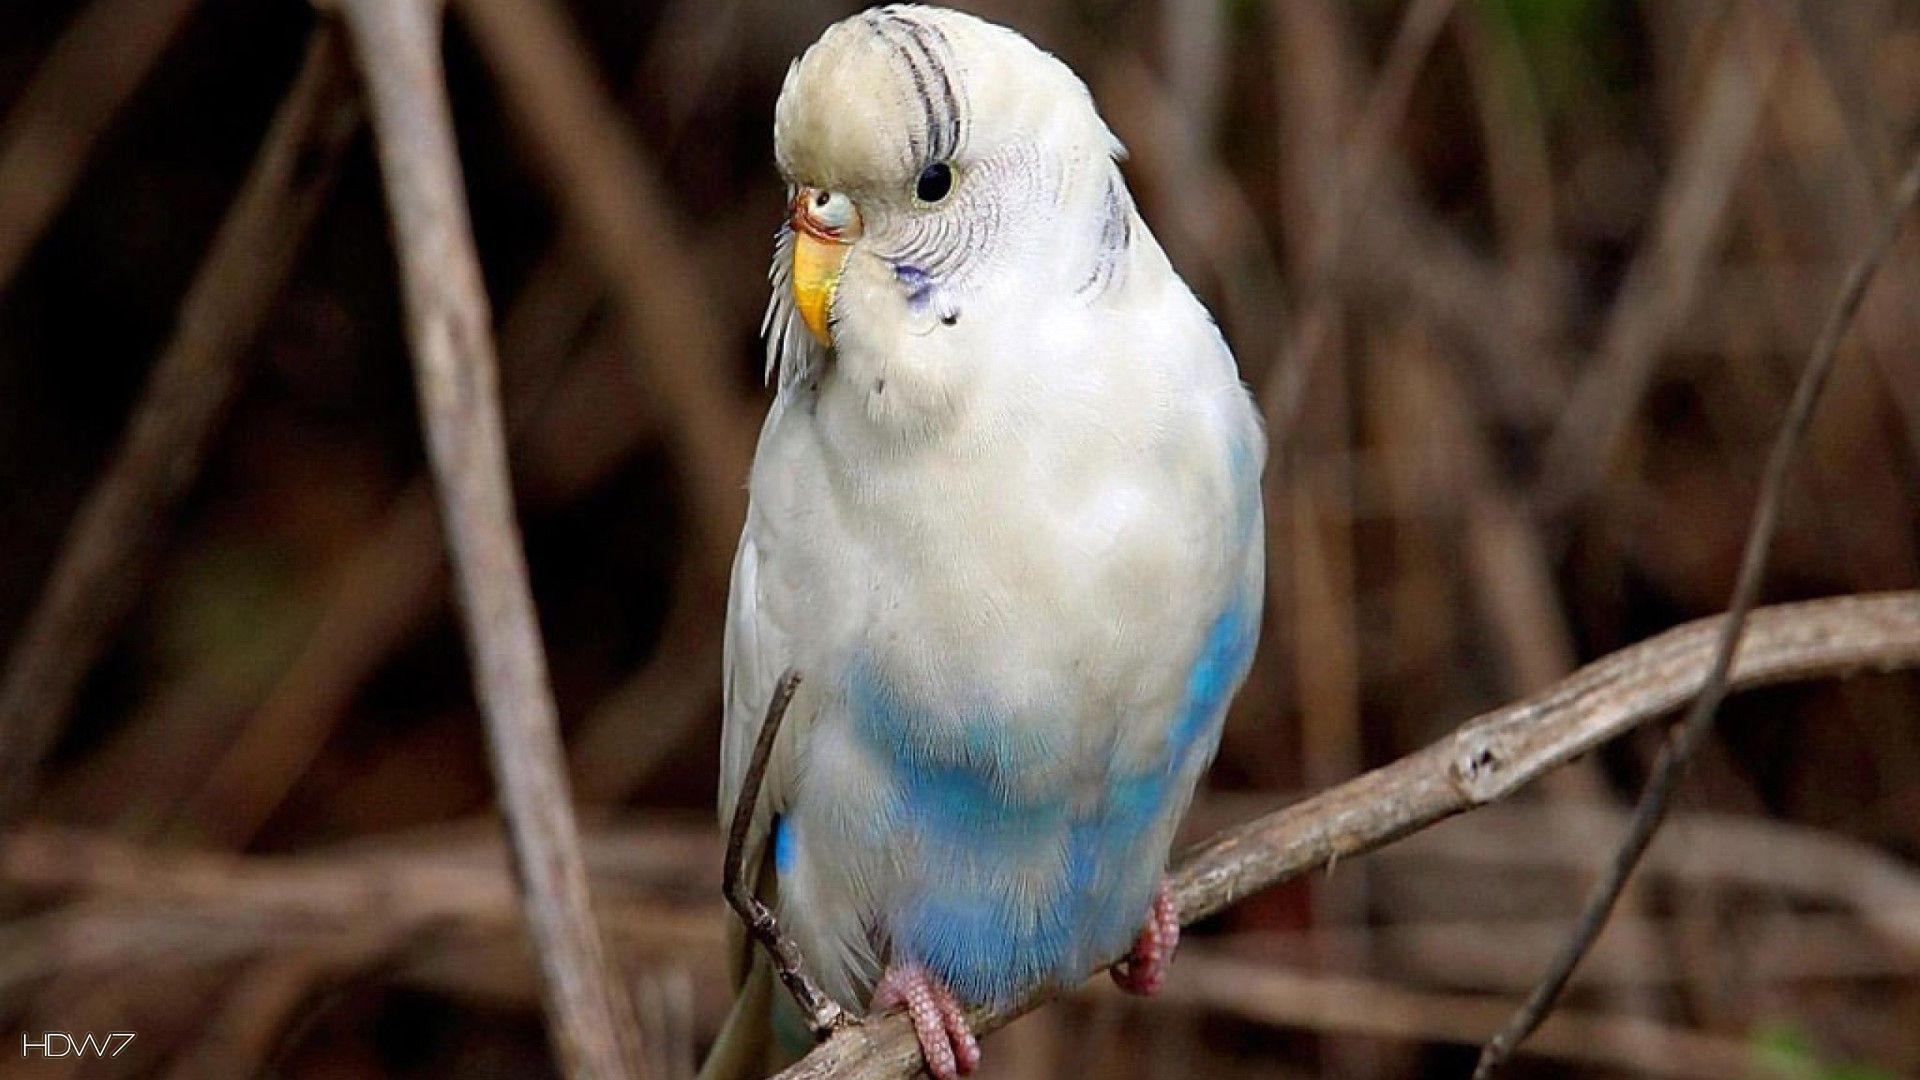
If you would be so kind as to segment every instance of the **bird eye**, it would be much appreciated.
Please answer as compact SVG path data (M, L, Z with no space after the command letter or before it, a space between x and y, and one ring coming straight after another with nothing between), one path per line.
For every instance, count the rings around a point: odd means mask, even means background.
M809 201L808 212L814 220L832 231L845 230L856 221L856 212L852 200L843 193L821 189L815 192Z
M952 173L949 165L943 162L937 162L927 166L920 174L916 183L916 195L919 200L928 203L938 203L948 195L952 186Z

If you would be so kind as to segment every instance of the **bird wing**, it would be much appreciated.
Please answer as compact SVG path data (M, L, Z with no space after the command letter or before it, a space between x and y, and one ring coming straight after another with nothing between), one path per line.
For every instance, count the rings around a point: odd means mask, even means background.
M778 501L785 495L778 474L768 484L765 465L755 465L759 477L734 562L728 606L723 665L723 724L718 801L722 831L729 829L769 702L784 671L796 664L792 628L785 624L794 606L780 595L780 579L768 564L778 542L779 509L761 505L768 496ZM746 844L743 869L750 887L764 900L772 904L775 885L768 848L773 822L790 797L791 764L810 695L802 691L792 704L763 778ZM774 402L763 430L760 458L764 456L786 410L785 394ZM737 957L736 977L745 977L747 957L743 938Z

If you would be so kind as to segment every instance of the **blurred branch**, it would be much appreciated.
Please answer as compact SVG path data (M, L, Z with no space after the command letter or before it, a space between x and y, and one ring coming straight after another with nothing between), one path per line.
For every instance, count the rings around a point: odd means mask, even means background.
M1523 993L1565 938L1565 920L1490 912L1484 917L1437 919L1317 928L1301 932L1242 932L1221 940L1241 954L1284 967L1310 968L1316 963L1363 971L1356 961L1366 956L1381 970L1419 985L1442 985L1506 994ZM1799 914L1777 911L1758 915L1744 911L1726 920L1737 929L1735 948L1711 972L1740 988L1776 987L1799 981L1900 979L1920 973L1920 952L1895 947L1852 914ZM1645 962L1669 949L1673 935L1684 932L1677 920L1618 916L1580 970L1583 987L1651 991L1690 977L1671 965ZM1477 1045L1505 1015L1499 1011L1463 1040ZM1473 837L1476 843L1498 842L1482 829ZM1471 867L1470 856L1459 868Z
M1862 924L1920 959L1920 871L1869 844L1829 831L1782 821L1694 811L1671 818L1647 853L1647 869L1690 887L1743 886L1855 911ZM1605 866L1629 817L1626 811L1565 803L1492 807L1448 826L1425 832L1392 849L1397 857L1465 864L1477 874L1503 869L1532 874L1548 868L1597 871Z
M1503 1005L1486 997L1415 989L1343 975L1294 971L1225 956L1211 949L1199 949L1181 958L1167 987L1166 1000L1261 1023L1368 1036L1473 1045L1503 1014ZM1540 1057L1619 1070L1635 1076L1663 1076L1716 1080L1753 1074L1753 1050L1746 1039L1697 1033L1639 1017L1584 1013L1561 1013L1544 1027L1532 1048Z
M71 191L95 143L140 84L198 4L198 0L93 0L69 23L0 125L0 292L5 290Z
M1663 716L1692 697L1705 681L1722 619L1697 620L1589 664L1538 695L1479 717L1436 744L1295 805L1224 831L1188 854L1172 878L1183 923L1205 918L1251 894L1333 862L1362 854L1450 817L1500 800L1535 778L1641 724ZM1896 592L1786 604L1762 609L1751 616L1729 684L1739 688L1860 671L1920 667L1920 592ZM918 1045L905 1018L891 1015L843 1029L782 1075L782 1080L906 1080L920 1067ZM974 1012L976 1030L992 1031L1053 997L1045 992L1008 1007Z
M153 851L95 834L30 827L0 838L0 886L37 899L64 899L67 903L47 914L0 927L0 997L12 995L30 981L78 971L124 972L148 965L203 966L235 959L368 954L371 945L420 947L428 937L458 947L499 939L524 939L507 851L494 830L469 839L441 835L428 844L390 838L313 855L252 857L209 852ZM709 872L720 856L711 829L652 825L602 829L587 840L587 858L602 904L596 912L610 936L629 950L717 960L722 944L723 919L690 884Z
M440 53L439 8L426 0L341 0L340 5L363 76L398 250L419 403L491 756L527 917L545 981L549 1028L562 1069L572 1078L637 1076L639 1035L622 987L612 974L589 908L587 880L562 759L557 721L513 509L497 390L497 362L460 173Z
M1590 894L1566 946L1514 1017L1486 1046L1475 1072L1476 1080L1485 1080L1550 1012L1574 970L1602 929L1635 866L1663 821L1672 794L1694 753L1712 728L1713 719L1729 688L1729 676L1749 612L1757 603L1790 474L1846 334L1882 261L1898 238L1907 215L1920 199L1920 153L1918 149L1897 190L1880 228L1851 269L1798 384L1768 458L1727 615L1719 633L1712 668L1680 728L1661 753L1613 862Z
M396 924L455 921L504 922L515 917L508 851L482 820L473 819L473 836L445 835L417 842L402 837L366 840L323 852L291 856L244 856L219 852L155 850L96 833L37 827L19 829L0 838L0 886L33 896L181 908L252 910L265 917L312 924L376 919ZM677 893L688 901L708 895L689 883L719 861L719 846L709 827L651 825L598 828L585 839L587 861L602 890L630 905Z
M1093 82L1097 98L1128 151L1128 168L1141 193L1153 201L1144 213L1160 222L1177 260L1189 246L1210 273L1222 294L1226 334L1243 351L1270 348L1285 326L1280 272L1254 206L1236 179L1211 156L1193 117L1181 109L1176 92L1137 57L1118 55L1103 65Z
M1276 452L1283 450L1293 428L1315 366L1336 317L1338 272L1357 217L1368 207L1391 142L1404 121L1414 84L1458 0L1414 0L1407 7L1351 136L1338 150L1337 171L1313 197L1323 203L1316 208L1319 227L1309 238L1307 297L1291 340L1275 357L1260 387L1259 402L1269 430L1277 433Z
M313 628L292 662L255 708L249 709L227 745L174 814L168 830L184 842L241 847L256 834L303 775L376 666L445 606L444 546L435 520L431 489L417 481L404 488L380 521L369 523L365 539L338 561Z
M724 610L725 597L712 594L718 581L695 566L691 556L681 568L654 649L640 669L612 691L570 733L570 766L583 802L617 805L683 752L689 737L703 727L716 703L723 667L723 636L714 612Z
M661 396L698 513L698 526L716 560L727 558L746 514L741 486L748 473L753 424L727 376L736 367L726 330L713 322L707 285L700 282L695 245L669 213L671 202L609 93L592 78L597 64L569 26L565 12L549 0L456 0L524 136L528 139L578 243L606 277L648 384Z
M158 532L195 478L220 419L237 389L250 344L265 320L333 184L340 158L359 125L359 107L333 32L317 30L301 70L274 120L254 165L186 295L172 337L157 360L111 465L90 493L69 531L43 593L8 661L0 696L0 821L23 806L40 760L57 738L84 677L137 597L136 578ZM0 206L7 205L4 176L0 176Z
M39 927L59 931L53 940L30 933L31 921L0 929L0 997L30 981L80 969L126 973L154 963L213 964L241 955L263 961L353 951L360 943L415 940L430 934L437 948L411 947L403 972L444 964L441 955L520 938L508 855L490 821L472 819L407 835L366 838L329 850L284 857L157 850L95 833L30 826L0 837L0 888L25 899L65 905ZM1687 890L1738 887L1773 891L1849 914L1826 917L1778 915L1743 926L1756 945L1757 980L1890 977L1920 964L1920 874L1873 846L1807 826L1728 815L1676 814L1648 853L1646 869ZM722 858L719 838L704 815L698 822L595 826L582 835L598 919L622 954L718 965L726 919L710 902L710 874ZM1387 866L1431 880L1440 866L1464 871L1475 881L1508 874L1529 879L1596 868L1626 815L1607 808L1516 803L1489 807L1404 839L1374 856ZM1366 929L1382 961L1495 989L1525 983L1564 935L1563 923L1501 921L1390 924ZM1614 933L1603 939L1583 977L1639 984L1669 977L1645 967ZM1242 933L1229 939L1266 954L1295 938L1320 942L1309 955L1339 958L1342 929L1316 929L1305 935ZM1221 814L1256 812L1278 798L1264 795L1210 800ZM1654 941L1652 924L1629 924L1628 936ZM175 928L142 935L133 927ZM48 951L46 939L73 943Z
M1647 852L1645 869L1682 891L1714 889L1784 895L1816 906L1852 909L1867 928L1920 959L1920 870L1873 845L1832 831L1782 820L1694 810L1673 815ZM1436 864L1461 872L1449 876L1469 882L1464 894L1473 896L1489 875L1504 874L1536 881L1549 872L1582 877L1604 868L1613 853L1609 845L1625 827L1629 812L1603 805L1532 799L1486 806L1401 839L1373 856L1392 873L1418 875L1432 883ZM1189 835L1220 831L1228 819L1261 816L1283 808L1288 798L1280 793L1213 794L1196 804L1189 823L1213 826ZM1470 910L1494 918L1482 905L1470 905ZM1638 979L1659 978L1656 972L1639 972Z
M402 490L367 536L337 563L312 632L179 814L174 832L195 841L244 846L300 780L377 667L441 612L446 594L445 551L434 517L431 487L420 478ZM589 318L592 298L560 256L553 258L518 297L503 324L500 352L508 368L505 404L513 479L528 501L565 501L604 477L643 437L652 423L643 410L628 408L634 397L627 372L596 335L562 376L552 370L570 354L558 339L572 340ZM612 427L593 423L594 407L620 407L621 423Z
M235 978L211 1016L203 1024L198 1038L179 1054L166 1074L169 1080L192 1080L211 1076L247 1077L271 1074L268 1066L282 1032L294 1026L296 1014L308 1003L323 982L341 971L360 966L378 953L380 942L337 960L305 957L261 961Z
M1772 26L1744 0L1731 4L1696 115L1688 128L1655 213L1651 236L1641 245L1627 271L1603 329L1595 362L1582 374L1544 447L1539 493L1544 511L1556 516L1580 505L1603 480L1631 425L1671 333L1691 309L1709 261L1719 247L1732 198L1757 134L1763 108L1784 48Z

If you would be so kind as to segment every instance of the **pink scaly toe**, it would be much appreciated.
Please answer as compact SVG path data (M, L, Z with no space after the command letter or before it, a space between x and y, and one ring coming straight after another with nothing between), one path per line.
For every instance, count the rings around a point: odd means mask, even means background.
M1127 957L1112 966L1110 973L1115 984L1125 991L1143 996L1156 994L1161 988L1180 938L1181 928L1177 911L1167 884L1164 880L1157 891L1146 922Z
M871 1011L876 1013L902 1005L914 1027L929 1075L935 1080L957 1080L959 1075L973 1072L981 1062L981 1050L964 1010L952 993L922 969L907 964L889 967L873 993Z

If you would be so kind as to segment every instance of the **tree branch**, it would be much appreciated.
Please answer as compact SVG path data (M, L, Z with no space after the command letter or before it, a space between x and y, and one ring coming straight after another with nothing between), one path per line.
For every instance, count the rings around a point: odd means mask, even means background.
M774 911L754 894L746 872L747 844L772 752L787 711L801 678L791 667L780 678L769 701L738 796L728 832L723 874L723 893L753 940L766 950L780 980L800 1006L817 1038L822 1037L845 1021L843 1010L814 984L805 971L798 947L782 933Z
M1475 1070L1475 1080L1486 1080L1552 1009L1579 962L1600 934L1627 881L1665 817L1671 796L1697 748L1711 730L1716 711L1729 690L1728 677L1748 614L1757 603L1788 480L1845 335L1881 262L1897 240L1906 215L1920 198L1920 150L1916 152L1879 230L1850 270L1796 389L1766 462L1757 508L1748 533L1728 611L1717 640L1712 668L1681 725L1659 757L1614 859L1591 891L1563 949L1511 1020L1488 1041Z
M340 0L363 78L396 239L420 408L496 782L514 856L523 906L542 971L550 1034L565 1075L581 1079L637 1075L638 1033L590 914L586 879L540 638L514 515L497 390L497 362L460 173L440 53L438 5L425 0Z
M1224 831L1189 852L1174 875L1172 890L1184 924L1207 917L1254 893L1338 860L1365 853L1459 813L1498 801L1539 776L1639 725L1664 716L1697 694L1707 676L1722 619L1709 618L1684 625L1583 667L1538 695L1483 715L1427 748L1280 811ZM1751 615L1728 684L1736 689L1865 670L1890 670L1920 666L1920 590L1835 598L1764 608ZM779 1080L905 1080L921 1067L917 1043L906 1019L892 1015L839 1031ZM1052 998L1042 993L1007 1008L972 1013L977 1031L992 1031Z

